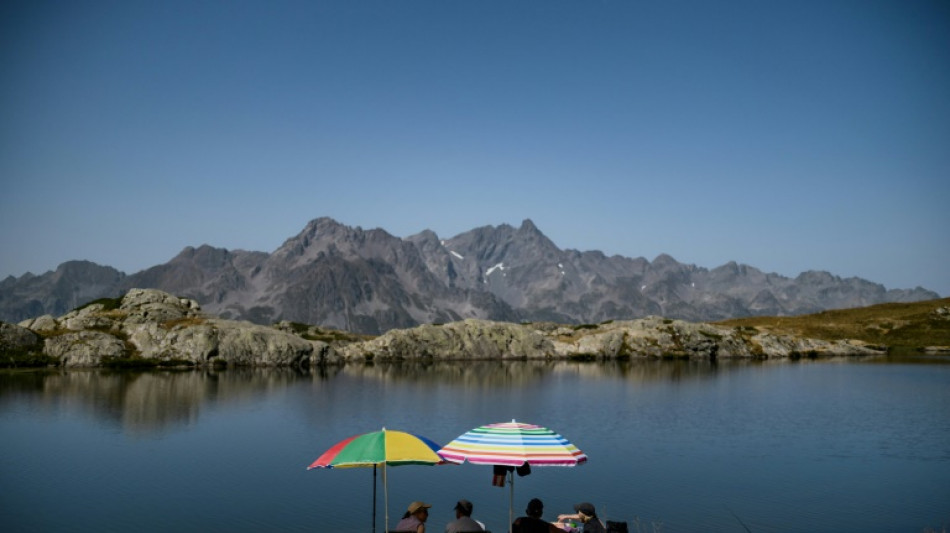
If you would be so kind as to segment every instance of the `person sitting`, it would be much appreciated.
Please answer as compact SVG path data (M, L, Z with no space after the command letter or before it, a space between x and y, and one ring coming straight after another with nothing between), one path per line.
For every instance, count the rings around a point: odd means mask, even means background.
M426 530L425 523L428 517L428 510L432 505L419 501L414 501L409 506L407 511L401 520L396 525L395 531L419 533L425 533Z
M530 500L525 511L526 515L518 518L512 523L512 533L563 533L563 530L559 528L554 524L543 520L541 517L543 513L543 504L541 500L535 498Z
M574 505L575 514L563 514L558 516L558 524L562 524L569 520L577 520L583 524L583 533L607 533L604 524L597 518L594 506L591 503L585 502Z
M445 533L467 533L480 531L484 531L484 525L478 521L471 518L473 507L472 502L462 499L457 502L455 509L456 520L449 522L446 526Z

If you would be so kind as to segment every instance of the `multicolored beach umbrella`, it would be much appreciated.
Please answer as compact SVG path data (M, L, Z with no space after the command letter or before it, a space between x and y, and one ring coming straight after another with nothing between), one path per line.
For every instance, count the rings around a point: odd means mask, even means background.
M535 466L575 466L586 461L587 457L584 453L562 436L547 428L531 424L520 423L513 420L509 422L480 426L461 435L438 451L445 460L457 463L469 462L473 464L514 466L519 467L526 463Z
M465 462L482 465L491 465L523 468L527 465L538 466L564 466L571 467L587 462L587 456L573 444L559 434L541 426L513 421L486 425L471 430L461 435L443 447L437 453L447 461L461 464ZM508 472L507 477L510 488L509 525L513 520L514 476L512 472Z
M386 467L406 465L437 465L445 462L438 454L439 445L425 437L405 432L383 429L382 430L358 435L348 438L334 445L313 462L307 469L322 468L336 468L373 467L373 528L375 532L376 520L375 516L376 506L376 467L381 465L383 473L385 518L385 530L389 528L388 511L388 497Z

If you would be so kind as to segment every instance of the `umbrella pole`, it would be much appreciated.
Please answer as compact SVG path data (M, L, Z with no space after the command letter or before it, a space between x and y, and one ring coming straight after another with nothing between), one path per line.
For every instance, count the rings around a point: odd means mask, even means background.
M514 487L514 471L508 472L510 489L509 510L509 517L508 521L509 527L509 533L512 533L513 515L513 509Z
M384 490L384 496L385 516L384 531L388 531L389 524L388 509L388 492L387 473L386 462L383 462L382 465L383 476Z
M375 464L373 466L373 501L372 526L371 531L376 532L376 500L377 492L376 488L377 472L377 468Z

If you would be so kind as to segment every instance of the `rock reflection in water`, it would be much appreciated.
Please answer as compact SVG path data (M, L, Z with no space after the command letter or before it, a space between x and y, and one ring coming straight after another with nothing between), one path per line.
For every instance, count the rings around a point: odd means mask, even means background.
M398 381L447 384L482 387L486 386L501 387L522 385L550 375L569 374L592 379L620 379L637 382L674 381L709 378L721 372L764 365L793 364L786 361L762 360L741 360L722 362L695 360L636 360L603 362L537 361L504 362L490 361L448 361L392 363L345 366L341 373L354 377Z
M289 369L238 369L218 371L191 370L183 371L144 371L75 370L55 372L0 372L0 402L27 399L38 410L68 410L91 416L104 423L116 425L128 433L156 433L195 423L203 405L224 402L250 402L272 391L283 388L303 378L327 379L325 373L303 373Z
M116 426L128 434L153 434L195 424L204 405L252 402L293 385L325 382L341 376L363 380L428 383L465 388L502 388L517 387L556 375L572 375L594 380L613 379L643 383L708 379L724 371L752 366L795 363L747 361L714 362L704 361L636 361L595 363L556 361L490 362L422 362L355 365L301 370L285 368L228 369L224 370L146 371L75 370L51 372L0 372L0 402L26 399L37 410L70 410Z

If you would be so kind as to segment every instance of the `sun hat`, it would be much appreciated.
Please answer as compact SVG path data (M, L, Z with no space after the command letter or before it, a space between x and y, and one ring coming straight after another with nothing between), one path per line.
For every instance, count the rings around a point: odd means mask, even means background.
M427 509L432 507L432 505L419 501L414 501L409 505L408 510L409 514L413 514L421 509L425 508Z

